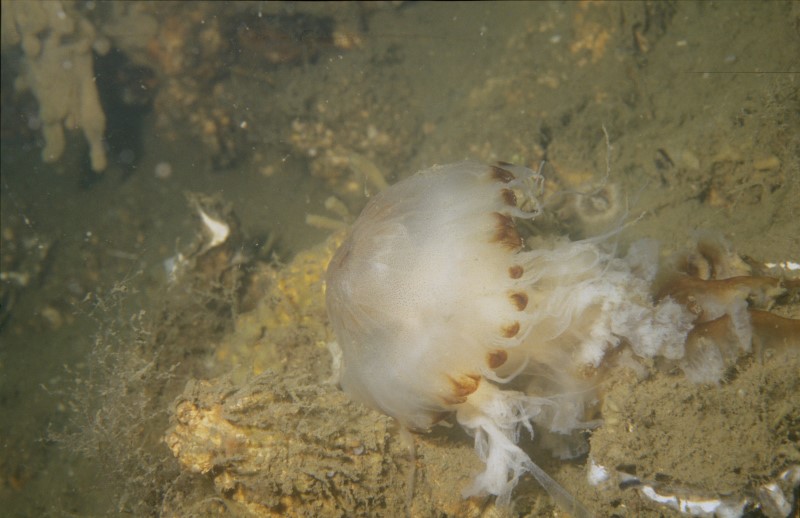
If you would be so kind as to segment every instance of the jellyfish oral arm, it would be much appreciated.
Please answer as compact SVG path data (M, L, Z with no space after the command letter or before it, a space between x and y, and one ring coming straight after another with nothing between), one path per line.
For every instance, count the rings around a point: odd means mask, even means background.
M530 473L563 511L574 517L586 518L592 516L591 512L543 470L516 444L520 426L532 432L530 419L538 414L542 401L517 392L500 390L490 383L483 383L457 411L457 420L475 439L475 449L486 467L462 493L465 498L483 493L497 495L497 505L504 506L509 504L512 491L523 474Z

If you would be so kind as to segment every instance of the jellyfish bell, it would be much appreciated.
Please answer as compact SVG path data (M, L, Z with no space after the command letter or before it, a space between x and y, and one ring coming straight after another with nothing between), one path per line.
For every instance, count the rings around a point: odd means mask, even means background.
M487 468L463 491L463 495L496 494L499 504L507 504L520 475L531 473L564 509L578 516L589 513L516 445L522 428L533 434L532 424L562 435L589 426L584 417L587 403L594 397L587 388L585 367L598 367L606 352L624 342L631 343L636 354L680 357L692 316L669 297L654 304L648 292L653 269L645 266L657 260L652 246L633 247L625 259L616 258L595 239L576 241L543 237L534 249L525 247L514 220L535 218L539 212L542 175L524 167L463 162L426 169L392 186L371 199L327 268L326 301L331 323L342 354L341 387L353 397L393 417L408 428L425 431L450 412L475 440L475 449ZM507 384L522 377L534 378L536 390L509 390Z
M492 176L492 170L475 163L428 169L394 186L373 198L355 223L350 234L331 261L327 276L327 302L335 333L343 353L342 387L353 395L393 416L412 429L428 429L444 411L465 400L479 385L482 372L499 365L504 349L521 339L520 308L525 309L524 293L514 288L523 272L509 260L521 244L510 216L531 217L512 204L513 188L523 183L508 184ZM507 174L497 169L499 176Z

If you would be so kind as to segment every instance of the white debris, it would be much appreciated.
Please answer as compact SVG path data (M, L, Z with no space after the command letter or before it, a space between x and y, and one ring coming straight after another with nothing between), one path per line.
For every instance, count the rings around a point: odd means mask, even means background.
M165 273L170 283L174 283L177 279L181 270L186 265L186 258L180 253L165 259L162 263Z
M609 480L610 476L608 470L604 467L600 465L595 463L593 459L590 459L589 466L587 474L587 479L589 484L593 486L597 486Z
M198 211L206 228L210 235L210 240L205 247L206 251L218 246L226 241L230 233L230 228L228 224L220 220L216 220L207 215L202 209L198 208Z
M641 493L648 498L660 504L665 505L684 514L692 516L727 518L737 518L742 516L744 508L746 504L746 500L738 501L725 501L721 499L705 499L701 498L695 499L683 498L673 495L660 495L653 487L645 485L640 488Z
M765 263L765 266L769 268L779 268L792 271L796 270L800 270L800 263L795 262L791 261L785 261L778 263Z

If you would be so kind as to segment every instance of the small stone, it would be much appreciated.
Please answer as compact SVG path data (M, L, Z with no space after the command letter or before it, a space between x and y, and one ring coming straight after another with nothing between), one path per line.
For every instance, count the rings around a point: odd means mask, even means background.
M62 316L60 312L55 308L51 306L47 306L41 309L41 315L52 329L56 330L62 327L64 321Z
M683 150L680 154L680 163L688 169L692 170L696 170L700 169L700 160L695 154L688 150Z
M781 165L780 161L777 157L773 155L769 155L769 156L755 160L753 163L753 168L759 171L764 171L775 170L779 169Z
M165 180L170 178L172 174L172 167L170 163L166 162L160 162L155 166L154 173L155 177L160 180Z

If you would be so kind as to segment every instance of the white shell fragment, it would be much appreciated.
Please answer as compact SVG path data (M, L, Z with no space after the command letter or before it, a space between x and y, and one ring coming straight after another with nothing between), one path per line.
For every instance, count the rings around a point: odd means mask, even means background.
M759 508L768 518L789 518L795 504L790 494L800 486L800 465L796 465L783 472L776 480L762 485L752 494L728 494L723 497L706 494L686 488L666 490L653 483L641 481L637 478L624 472L607 469L590 458L587 479L592 486L598 486L610 480L622 488L636 488L643 497L657 504L667 507L687 516L726 518L739 518L743 516L746 508Z
M209 237L208 241L205 246L206 251L224 243L227 239L230 233L230 228L228 224L220 220L214 219L207 214L201 208L197 208Z

